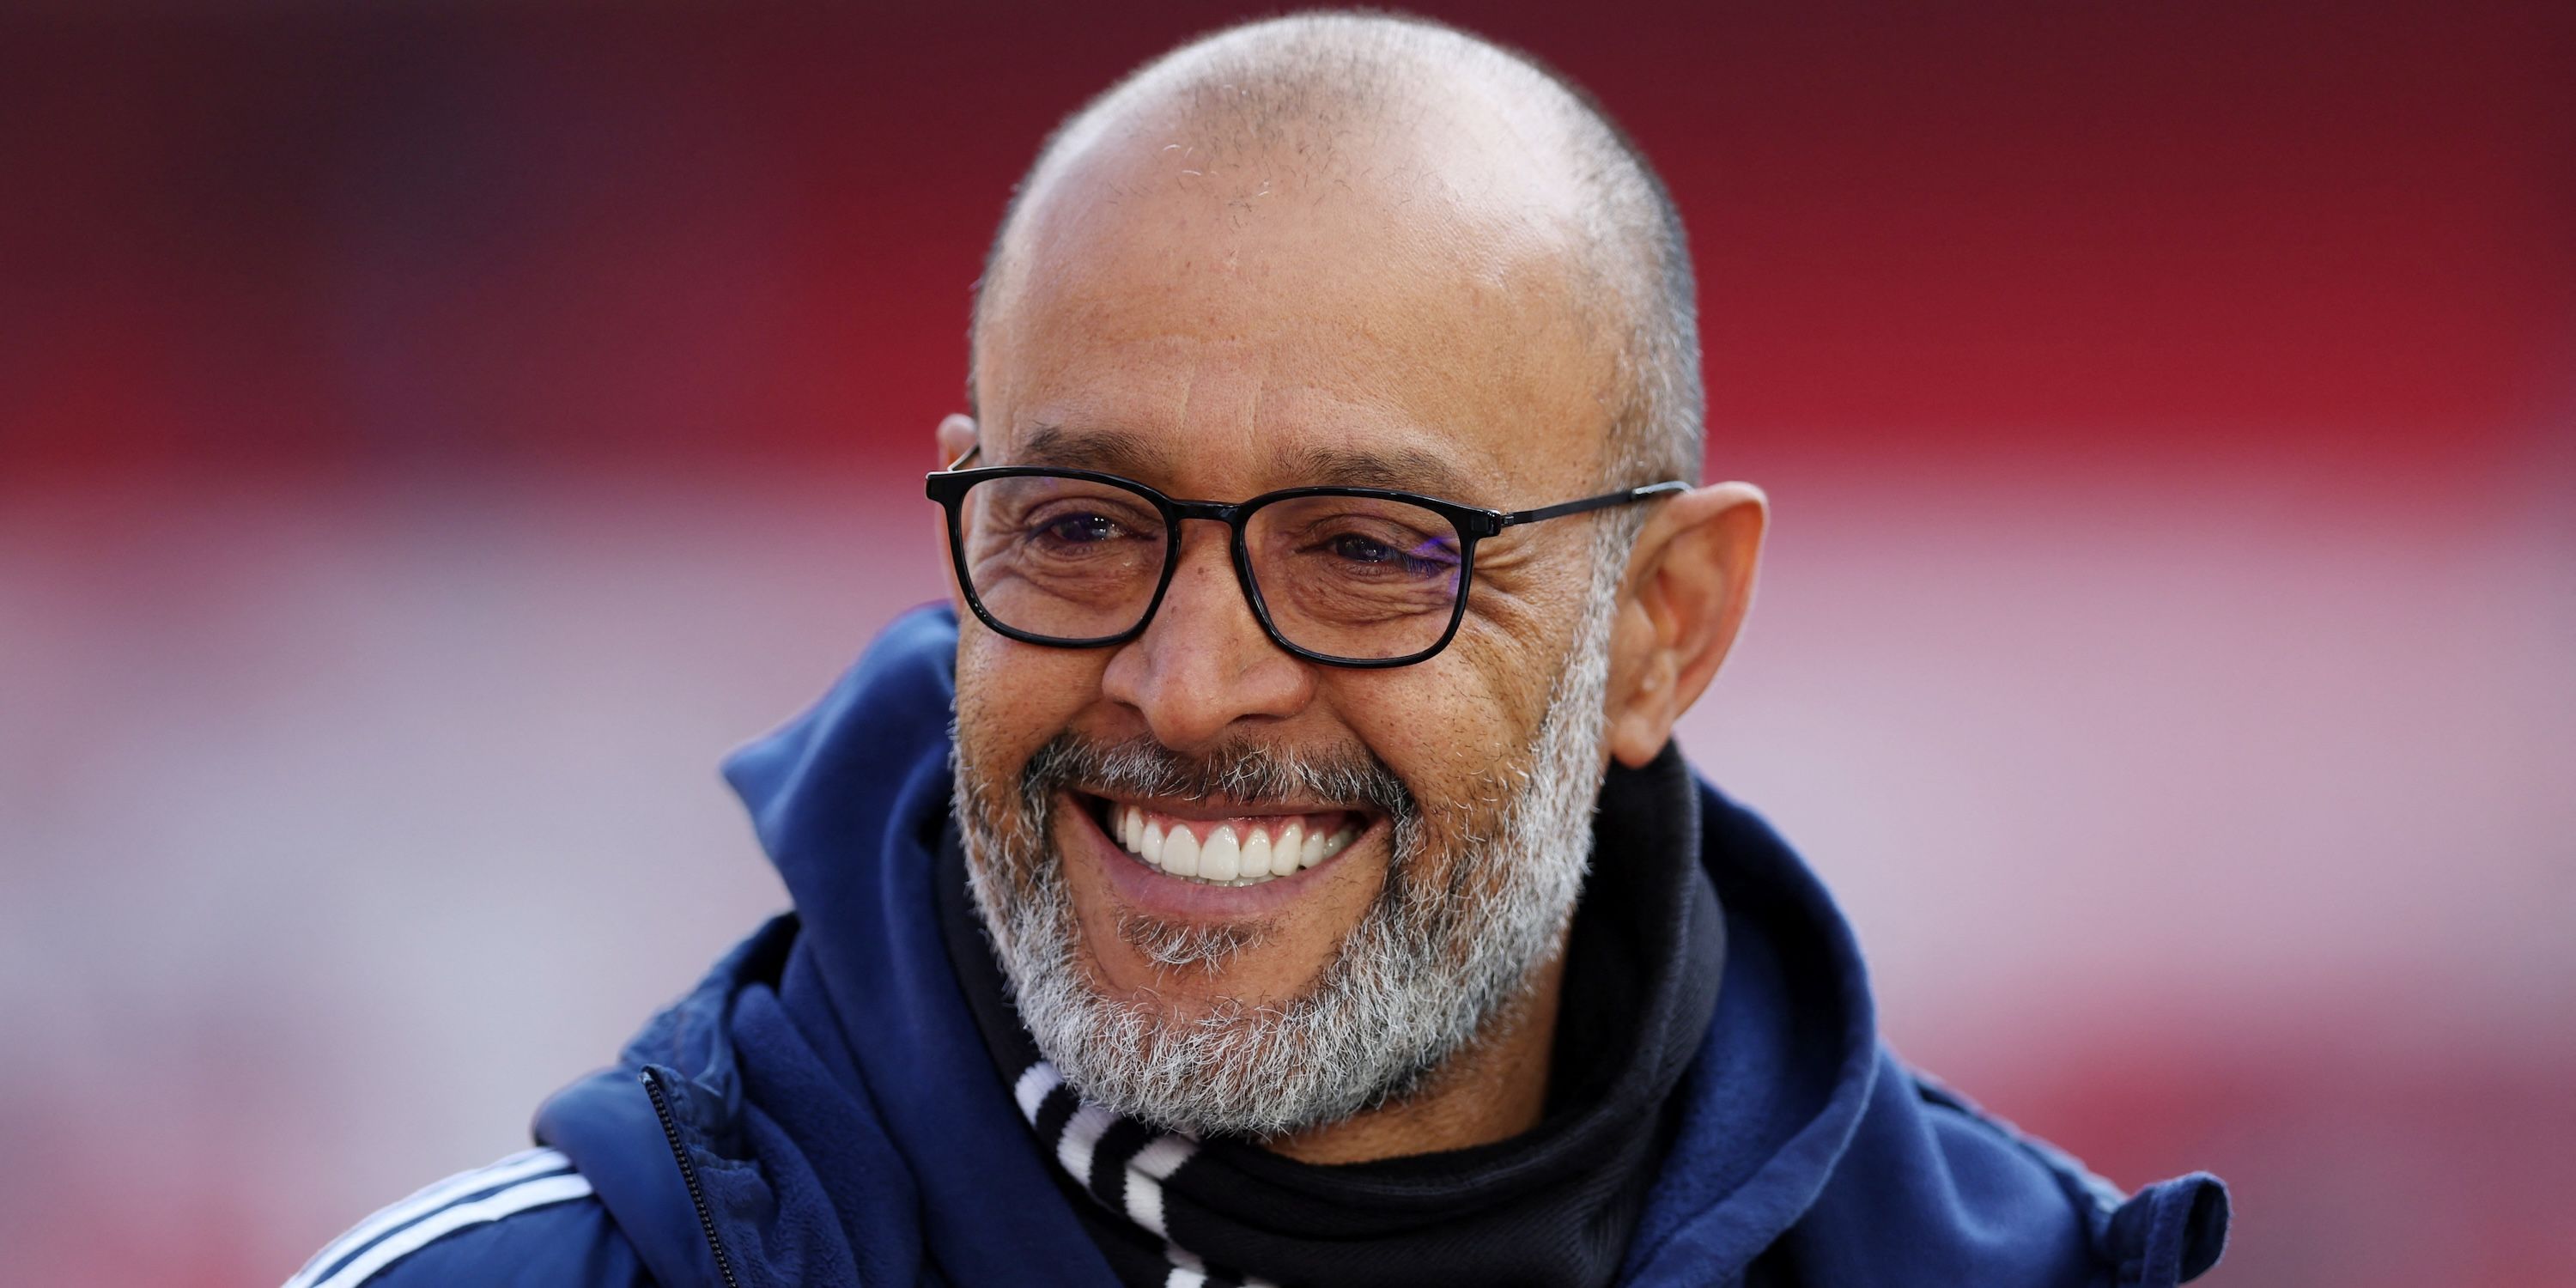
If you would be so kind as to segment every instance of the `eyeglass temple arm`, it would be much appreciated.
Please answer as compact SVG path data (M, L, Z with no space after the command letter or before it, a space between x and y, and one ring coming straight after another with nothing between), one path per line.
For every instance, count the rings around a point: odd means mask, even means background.
M1681 480L1669 480L1657 483L1529 510L1498 515L1499 526L1507 527L1653 499L1660 496L1678 494L1690 490L1692 484Z
M980 442L971 446L962 454L946 466L943 472L954 472L964 467L967 462L975 457L980 451Z

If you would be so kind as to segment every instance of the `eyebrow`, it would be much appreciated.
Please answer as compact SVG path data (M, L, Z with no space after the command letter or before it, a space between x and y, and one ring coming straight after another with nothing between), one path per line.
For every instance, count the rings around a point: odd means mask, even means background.
M1070 430L1061 425L1040 423L1023 434L1017 454L1019 464L1090 470L1143 479L1168 479L1172 474L1172 455L1167 447L1132 432L1117 430Z
M1288 450L1276 459L1277 474L1282 486L1368 487L1417 493L1466 504L1482 504L1470 499L1478 490L1465 473L1440 456L1415 448L1377 449L1311 445ZM1015 464L1092 470L1152 482L1168 480L1176 473L1175 456L1168 445L1131 431L1109 429L1073 430L1059 424L1039 423L1022 435Z
M1411 448L1377 449L1311 446L1288 452L1281 461L1283 476L1297 480L1297 486L1369 487L1412 492L1467 504L1477 490L1465 474L1446 460L1429 452Z

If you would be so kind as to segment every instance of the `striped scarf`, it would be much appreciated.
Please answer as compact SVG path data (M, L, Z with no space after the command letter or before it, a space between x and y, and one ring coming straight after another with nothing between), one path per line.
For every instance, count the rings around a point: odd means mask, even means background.
M1279 1288L1265 1279L1212 1266L1203 1258L1171 1241L1165 1206L1165 1184L1200 1152L1198 1140L1185 1135L1155 1131L1079 1098L1050 1062L1040 1059L1029 1065L1016 1081L1013 1092L1022 1113L1065 1174L1104 1209L1163 1242L1162 1254L1169 1266L1161 1281L1165 1288Z

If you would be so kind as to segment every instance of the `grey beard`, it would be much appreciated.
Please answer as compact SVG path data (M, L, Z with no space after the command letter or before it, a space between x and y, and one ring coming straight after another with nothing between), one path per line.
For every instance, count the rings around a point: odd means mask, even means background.
M1195 761L1146 741L1099 749L1061 736L1031 757L1008 797L976 778L959 729L955 802L974 897L1026 1028L1068 1082L1090 1101L1162 1130L1270 1138L1412 1097L1453 1057L1509 1021L1559 947L1589 865L1592 813L1603 777L1604 711L1615 579L1593 596L1528 753L1454 808L1425 811L1388 768L1365 756L1320 763L1244 745ZM1224 997L1198 1015L1175 1015L1153 1000L1106 997L1093 983L1069 891L1048 839L1063 788L1103 795L1217 797L1251 802L1292 796L1381 812L1391 821L1392 853L1383 889L1306 993L1279 1003L1255 1005ZM1266 925L1175 925L1136 916L1122 919L1119 934L1158 966L1218 978L1234 956L1263 942Z
M1258 923L1205 925L1168 922L1138 914L1122 913L1118 920L1119 936L1157 966L1174 969L1196 968L1212 976L1221 973L1228 962L1239 953L1260 946L1267 938L1267 926Z

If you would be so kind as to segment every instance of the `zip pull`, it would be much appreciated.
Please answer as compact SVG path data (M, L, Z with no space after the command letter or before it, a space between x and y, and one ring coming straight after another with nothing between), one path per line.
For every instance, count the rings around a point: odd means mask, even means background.
M716 1266L726 1288L740 1288L740 1284L721 1243L696 1170L682 1141L670 1100L657 1067L647 1066L640 1075L682 1176Z

